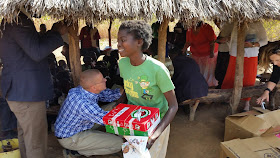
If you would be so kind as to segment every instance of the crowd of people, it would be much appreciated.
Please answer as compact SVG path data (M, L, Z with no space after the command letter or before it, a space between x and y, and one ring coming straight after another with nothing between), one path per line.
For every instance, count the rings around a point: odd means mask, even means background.
M170 57L171 52L180 52L189 56L198 64L200 73L203 75L209 87L214 87L218 89L229 89L233 88L234 83L237 48L237 35L238 23L228 23L215 20L214 23L221 30L217 38L211 25L198 20L193 22L191 27L187 29L184 28L180 20L176 25L174 29L174 33L168 33L167 52ZM245 33L244 49L245 53L244 58L244 71L243 86L254 86L257 74L258 56L260 47L264 46L268 43L266 32L261 22L257 21L248 24ZM192 89L190 85L188 86L187 82L184 83L182 77L180 83L175 81L175 87L180 87L175 90L177 96L184 96L185 100L192 99L185 95L188 93L188 89ZM183 66L177 67L173 60L174 72L179 71L182 73L189 72L194 66L185 67L184 72L180 70ZM250 108L250 102L251 98L244 98L245 102L244 111L248 111ZM178 42L177 38L182 39L185 34L185 40L182 46L182 42ZM185 86L184 90L182 90L182 82ZM197 76L197 81L201 78ZM150 49L154 51L158 49Z
M237 51L237 33L238 27L237 23L222 23L214 21L220 30L218 38L210 25L201 21L194 22L191 28L185 29L181 20L176 25L172 34L168 30L167 55L171 58L174 68L174 74L171 79L170 73L165 65L152 57L157 51L159 22L154 23L151 28L146 22L139 20L124 21L120 26L118 33L118 49L114 50L110 47L100 51L100 36L97 28L89 24L82 28L79 36L81 43L81 55L83 59L82 71L79 86L74 87L71 77L71 67L69 59L69 46L61 37L68 32L68 28L64 21L55 22L48 32L45 24L40 25L40 32L36 31L31 15L24 10L19 15L19 24L6 24L5 29L1 28L3 35L0 39L0 55L3 65L3 69L1 77L1 93L0 104L2 109L1 120L2 130L6 139L18 136L21 158L45 158L47 154L47 142L48 136L47 127L46 106L61 104L58 116L54 119L55 136L63 148L63 154L65 158L76 156L104 155L118 153L121 149L122 137L104 132L99 130L100 125L104 125L102 119L106 114L118 104L122 103L159 108L161 121L149 138L147 146L152 158L164 158L167 150L171 122L175 116L178 109L178 104L185 100L199 98L207 95L209 86L225 89L233 88L236 57ZM244 50L244 73L243 86L253 86L255 82L257 71L259 48L267 44L267 38L262 22L249 23L245 33ZM267 49L260 55L260 66L268 67L271 62L274 66L270 80L262 96L256 100L258 104L269 100L269 93L274 89L280 78L280 46L276 45ZM66 60L57 61L52 51L63 45L62 52ZM250 98L245 98L246 102L244 110L248 111L250 107ZM184 53L190 48L191 56ZM100 55L104 55L103 60L98 60ZM114 85L121 85L116 89Z

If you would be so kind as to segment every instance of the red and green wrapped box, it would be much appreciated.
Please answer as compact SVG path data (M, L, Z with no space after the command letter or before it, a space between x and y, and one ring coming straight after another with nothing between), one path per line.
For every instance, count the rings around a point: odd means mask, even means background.
M140 106L124 104L119 104L112 110L106 115L103 118L103 123L105 124L106 132L121 135L147 136L150 136L153 132L159 123L160 121L160 115L159 108L148 107L144 106Z

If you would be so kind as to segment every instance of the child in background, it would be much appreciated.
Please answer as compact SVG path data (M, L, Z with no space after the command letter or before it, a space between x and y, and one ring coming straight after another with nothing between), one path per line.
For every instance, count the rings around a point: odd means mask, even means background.
M169 72L163 63L144 54L143 51L147 49L151 43L152 39L152 31L150 26L143 21L132 20L134 21L126 21L121 24L118 34L118 49L120 54L123 58L119 61L120 74L124 81L124 86L125 92L122 98L123 102L126 97L129 104L144 106L155 107L160 109L161 121L160 123L154 132L149 138L147 146L150 149L151 157L156 158L164 158L166 154L170 129L170 123L173 119L178 109L178 104L175 95L174 88L175 88L171 80Z

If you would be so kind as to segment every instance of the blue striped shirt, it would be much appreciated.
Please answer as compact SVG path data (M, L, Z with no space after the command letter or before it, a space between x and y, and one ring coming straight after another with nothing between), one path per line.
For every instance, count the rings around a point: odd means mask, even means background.
M67 97L60 109L57 119L55 123L55 134L57 137L66 138L70 137L78 133L92 128L96 122L98 124L104 125L102 119L108 112L101 109L98 104L98 101L107 102L111 102L118 99L121 95L119 89L112 90L110 89L106 89L99 94L92 93L85 90L80 86L76 87L77 88L72 88L69 92Z

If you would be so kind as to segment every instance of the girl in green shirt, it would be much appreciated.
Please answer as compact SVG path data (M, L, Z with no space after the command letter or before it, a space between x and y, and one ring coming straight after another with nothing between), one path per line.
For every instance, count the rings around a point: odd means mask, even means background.
M120 74L124 81L124 86L125 92L122 97L123 101L127 98L129 104L144 106L155 107L159 108L162 120L149 139L147 146L150 149L151 157L165 157L168 142L170 123L173 119L178 109L178 104L175 95L174 88L175 88L172 82L168 71L164 64L144 54L143 51L147 49L151 43L152 39L152 30L150 26L143 21L131 20L133 21L126 21L121 24L118 34L118 49L120 54L123 58L119 61Z

